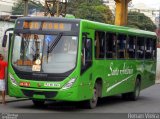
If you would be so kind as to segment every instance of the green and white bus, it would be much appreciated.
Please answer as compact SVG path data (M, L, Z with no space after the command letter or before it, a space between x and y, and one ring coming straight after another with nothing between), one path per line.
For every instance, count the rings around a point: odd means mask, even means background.
M84 101L88 108L92 108L96 107L98 98L99 98L121 94L123 98L131 100L137 100L138 97L141 90L155 84L156 70L156 46L157 38L155 33L131 28L105 24L86 20L76 19L59 18L37 17L26 17L22 18L19 18L16 22L12 38L10 45L8 73L8 91L10 96L21 98L30 98L36 106L41 105L47 100L72 101ZM5 47L7 35L4 35L3 45Z

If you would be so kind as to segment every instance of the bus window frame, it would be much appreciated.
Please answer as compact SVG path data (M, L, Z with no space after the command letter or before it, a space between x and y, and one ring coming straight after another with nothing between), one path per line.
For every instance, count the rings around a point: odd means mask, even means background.
M118 61L119 60L123 60L127 59L126 54L127 48L128 34L121 33L117 33L117 37L116 41L117 39L116 43L117 49L116 47L117 56ZM124 49L124 57L123 58L119 58L118 56L118 52L119 48L117 40L118 41L119 40L118 37L120 36L125 36L126 37L125 41L126 41Z
M144 36L137 36L136 41L136 59L139 60L145 60L145 41L146 37ZM143 51L143 58L139 58L138 55L138 51L137 53L138 49L138 38L140 38L140 41L142 37L143 39L143 45L144 47L142 51Z
M146 37L145 42L145 60L152 60L153 58L153 51L154 43L154 39L150 37ZM151 53L151 57L150 58L146 58L147 45L147 40L150 40L150 44L152 41L153 43L151 47L152 48Z
M106 57L105 56L106 60L110 60L112 60L110 59L117 60L117 34L119 33L115 32L108 32L110 31L106 32L105 37L106 37L105 42L105 48L106 46L105 50L105 55ZM108 34L111 34L116 36L115 43L115 49L116 47L115 52L115 57L109 58L108 58L106 54L108 51L106 45L107 45L107 40L109 39L109 35ZM107 38L106 36L107 35Z
M137 45L137 36L136 35L128 34L127 37L127 45L129 45L129 39L130 37L134 38L134 40L133 38L135 47L134 51L135 55L134 58L130 58L129 56L125 59L129 60L133 60L137 59L136 55L137 51L136 53ZM128 51L126 50L127 53L126 53L128 56Z
M106 53L105 55L106 47L106 31L96 30L94 32L94 38L95 36L94 41L94 56L95 60L102 60L106 59ZM96 33L99 32L104 33L104 47L105 45L104 50L104 54L103 52L104 57L102 58L98 58L97 57L97 53L96 46L95 41L96 43ZM99 46L99 57L100 57L100 45ZM99 43L100 44L100 40Z
M155 37L151 39L153 40L153 51L152 51L152 60L157 60L157 37ZM155 55L153 54L153 51L155 52ZM155 44L154 44L155 43ZM154 49L155 48L155 49ZM154 50L155 50L155 51Z

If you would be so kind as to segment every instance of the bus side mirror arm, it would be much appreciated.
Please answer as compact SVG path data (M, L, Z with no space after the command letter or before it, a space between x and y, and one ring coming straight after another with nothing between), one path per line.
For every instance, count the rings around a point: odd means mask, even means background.
M6 30L3 37L2 43L2 47L6 47L7 41L8 36L5 34L9 31L13 31L14 29L15 28L10 28Z

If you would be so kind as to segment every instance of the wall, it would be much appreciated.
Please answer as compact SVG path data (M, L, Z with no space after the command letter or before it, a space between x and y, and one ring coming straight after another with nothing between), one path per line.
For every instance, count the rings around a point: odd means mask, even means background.
M11 28L14 27L14 23L8 22L0 21L0 53L4 55L5 56L5 60L7 60L8 48L9 47L3 48L2 47L2 41L4 33L7 28ZM8 47L8 44L7 45Z
M160 48L157 48L157 73L156 71L157 77L157 83L160 83Z

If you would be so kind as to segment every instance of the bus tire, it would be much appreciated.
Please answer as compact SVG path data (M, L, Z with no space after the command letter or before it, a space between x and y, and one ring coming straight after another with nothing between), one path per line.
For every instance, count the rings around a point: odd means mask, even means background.
M134 92L129 93L129 99L133 101L135 101L139 98L141 87L141 82L139 78L136 79L135 89L134 87Z
M93 90L93 95L92 99L85 101L85 107L91 109L95 108L97 106L98 98L98 94L99 94L98 90L99 88L97 83L96 82Z
M41 100L32 100L32 101L34 105L34 106L38 107L42 107L44 105L45 101Z
M139 98L141 86L141 82L139 78L137 78L136 81L134 91L129 93L122 94L122 98L125 100L128 100L135 101Z

